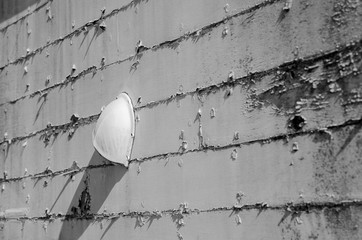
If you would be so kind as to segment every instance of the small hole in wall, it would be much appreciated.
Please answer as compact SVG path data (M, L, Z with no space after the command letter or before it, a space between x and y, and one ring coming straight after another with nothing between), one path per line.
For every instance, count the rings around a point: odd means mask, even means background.
M306 123L306 119L303 116L297 115L293 117L292 117L289 122L289 126L293 129L297 131L302 129Z

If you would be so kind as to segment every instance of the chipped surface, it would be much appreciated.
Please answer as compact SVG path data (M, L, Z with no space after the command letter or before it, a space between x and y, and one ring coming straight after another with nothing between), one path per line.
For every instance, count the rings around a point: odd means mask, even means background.
M356 0L337 1L285 0L210 1L126 0L97 1L93 0L65 1L56 0L22 1L0 0L0 187L0 239L19 239L29 237L36 239L115 239L121 236L127 239L300 239L361 239L362 197L361 160L362 92L361 77L362 59L361 2ZM103 107L124 91L128 93L134 104L136 129L129 168L109 162L93 149L91 139L92 131Z

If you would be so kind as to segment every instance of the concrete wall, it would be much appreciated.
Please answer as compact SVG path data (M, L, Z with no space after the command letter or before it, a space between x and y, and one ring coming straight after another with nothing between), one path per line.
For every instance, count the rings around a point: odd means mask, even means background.
M362 6L359 0L245 0L132 0L54 0L22 1L0 0L0 137L0 170L2 174L0 185L0 239L254 239L362 239L362 212L362 83L361 79L362 57ZM103 106L112 101L121 91L127 91L135 105L136 129L129 169L111 164L93 149L91 134ZM74 113L81 118L75 122L69 119ZM143 46L136 47L140 39Z

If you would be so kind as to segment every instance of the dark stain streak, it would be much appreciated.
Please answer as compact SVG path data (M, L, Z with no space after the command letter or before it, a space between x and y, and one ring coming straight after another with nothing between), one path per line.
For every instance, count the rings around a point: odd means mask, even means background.
M342 146L336 155L337 158L345 149L351 142L360 131L362 127L362 124L357 124L359 125L355 125L354 127L347 138Z
M160 44L159 47L160 48L152 48L151 47L152 51L157 51L158 49L169 48L173 50L176 50L179 46L183 39L176 39L172 40L166 41ZM198 39L200 35L196 36L198 37L194 36L197 37L194 39Z
M284 214L281 219L277 225L280 226L282 222L283 223L292 213L291 211L286 210L285 209Z
M87 27L87 30L85 30L83 38L80 44L78 49L80 49L83 44L89 33L89 29ZM85 55L83 59L85 59L85 56L87 55Z
M90 47L94 39L97 39L99 35L100 35L105 31L99 28L101 27L97 26L95 27L94 28L94 33L92 37L85 53L84 58L85 60L85 58L88 53ZM84 40L85 39L83 39L82 44Z
M276 23L279 24L282 22L287 15L289 11L287 11L283 9L282 9L280 13Z
M150 216L147 221L148 225L148 228L147 226L148 230L152 224L154 220L159 220L162 216L162 214L154 214Z
M37 111L37 112L33 123L34 125L37 120L39 116L41 111L45 104L47 99L47 93L43 94L42 94L40 98L39 96L38 103L38 105L40 101L42 101Z
M120 218L118 217L114 217L116 218L113 218L109 221L111 221L107 227L104 231L101 237L100 236L100 240L102 240L105 236L114 223Z
M49 211L52 212L52 211L54 207L58 201L60 197L64 191L65 189L71 181L71 177L69 177L67 181L64 185L62 189L60 191L56 199L51 207ZM38 178L37 181L39 180Z
M252 21L254 16L256 13L254 12L251 14L242 21L241 25L248 24Z

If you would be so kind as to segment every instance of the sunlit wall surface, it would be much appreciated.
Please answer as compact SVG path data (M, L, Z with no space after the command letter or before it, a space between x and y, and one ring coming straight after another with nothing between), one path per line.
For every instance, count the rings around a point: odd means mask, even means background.
M24 1L0 0L0 239L255 239L362 239L362 131L361 85L362 45L362 6L359 0L135 0L30 0ZM135 130L132 151L128 159L128 168L103 158L93 147L92 135L102 110L122 92L127 92L133 105Z

